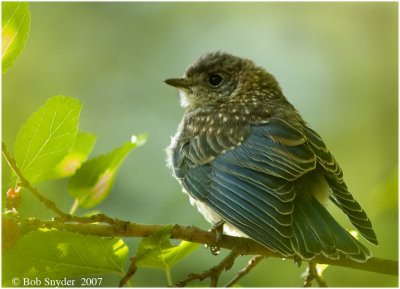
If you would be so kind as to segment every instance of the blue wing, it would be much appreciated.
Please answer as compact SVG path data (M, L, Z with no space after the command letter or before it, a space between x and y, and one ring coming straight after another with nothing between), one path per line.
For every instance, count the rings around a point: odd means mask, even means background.
M221 140L222 136L209 137L199 136L174 154L174 167L176 176L181 179L183 185L188 193L193 197L205 203L228 222L253 239L284 255L294 255L291 243L293 237L292 220L294 193L292 181L315 168L316 161L315 156L308 147L305 139L301 133L286 123L278 119L271 119L268 124L260 126L252 126L245 142L235 148L217 155L216 150L221 152L237 145L228 138ZM204 159L211 156L212 160L205 164L200 165Z
M342 253L355 261L365 261L370 255L369 251L338 224L320 203L315 199L312 184L316 178L325 178L331 189L331 198L349 217L351 221L368 240L375 243L376 237L368 217L348 191L342 177L341 169L318 135L307 127L301 132L284 121L272 117L266 125L245 126L237 129L237 134L244 137L245 141L231 135L200 135L174 150L172 158L175 175L181 182L186 191L194 198L204 203L229 223L250 237L274 251L286 256L297 254L307 260L320 253L330 258L337 259Z

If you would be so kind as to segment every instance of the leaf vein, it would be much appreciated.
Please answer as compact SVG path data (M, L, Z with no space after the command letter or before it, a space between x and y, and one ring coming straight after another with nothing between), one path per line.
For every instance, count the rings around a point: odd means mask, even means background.
M76 128L72 128L72 129L65 133L60 135L55 136L51 139L55 140L61 138L65 136L67 136L71 134L73 134L73 133L75 129Z
M123 268L122 268L116 263L115 262L107 253L106 248L105 248L103 243L99 242L101 247L102 247L104 254L109 261L121 272L123 272Z
M29 152L33 141L36 136L36 135L43 120L44 116L42 115L39 123L35 130L35 131L32 137L29 142L27 150L25 156L24 160L21 166L21 170L22 172L25 167L25 163L28 157Z
M16 12L21 4L21 2L18 2L18 5L16 7L14 11L10 17L7 22L4 26L2 30L2 33L3 31L7 26L10 22L11 20L14 16Z
M89 265L85 258L83 256L79 251L73 242L72 244L71 242L71 245L78 256L82 262L83 263L88 266ZM87 242L85 242L86 246L88 246Z
M2 54L2 58L4 56L8 49L11 44L18 33L23 23L27 13L29 12L26 10L22 19L15 33L12 38L9 42L7 46L4 50Z
M52 137L54 133L58 130L61 125L68 117L74 110L70 110L69 112L60 123L52 133L51 128L53 125L53 123L56 115L56 111L53 117L51 126L50 127L50 135L48 136L43 144L31 160L28 164L27 167L29 167L38 157L38 156L45 147ZM35 135L37 131L36 129L35 133ZM42 118L43 120L43 115Z
M166 262L165 259L164 255L162 251L161 244L161 242L159 242L158 246L160 251L161 259L166 269L169 269L169 267Z

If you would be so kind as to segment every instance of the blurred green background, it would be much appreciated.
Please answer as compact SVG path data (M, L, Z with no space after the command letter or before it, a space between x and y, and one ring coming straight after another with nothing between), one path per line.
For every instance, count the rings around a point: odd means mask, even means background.
M164 84L163 79L179 76L194 59L204 52L221 50L251 59L276 76L286 96L297 108L308 123L321 134L341 165L349 188L372 219L380 243L378 247L367 244L375 256L393 259L398 258L398 198L397 194L398 132L398 6L397 2L320 3L316 2L216 3L37 3L29 3L32 14L31 33L25 48L13 67L2 78L2 137L11 152L19 128L35 110L53 95L61 94L77 98L84 103L80 121L80 130L97 134L98 138L92 157L107 152L127 141L132 133L149 132L149 139L146 145L133 151L121 167L111 194L97 209L111 216L138 223L155 224L175 223L209 228L208 224L190 203L166 165L165 151L183 113L176 90ZM305 264L299 269L291 262L271 258L264 261L238 283L243 286L302 286L300 275L305 269ZM329 286L398 286L396 277L330 266L324 273ZM173 282L177 282L189 273L202 271L217 263L228 252L222 251L219 257L212 256L207 249L202 248L172 269ZM60 180L37 186L45 195L56 201L61 208L68 211L73 203L67 192L67 180ZM166 286L165 272L140 268L132 280L134 286ZM23 215L49 219L53 214L25 192L20 209ZM223 274L220 285L230 280L248 261L249 256L242 256L232 270ZM101 285L116 286L120 276L107 276ZM334 210L335 217L348 229L352 228L342 213ZM126 239L133 255L137 239ZM78 208L78 215L87 212Z

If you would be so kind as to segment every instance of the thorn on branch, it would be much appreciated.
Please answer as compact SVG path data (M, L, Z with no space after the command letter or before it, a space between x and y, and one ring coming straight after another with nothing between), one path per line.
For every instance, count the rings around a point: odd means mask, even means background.
M267 257L260 255L255 255L257 256L253 256L248 263L248 265L238 272L236 276L228 283L224 286L227 287L231 287L235 284L253 269L256 265L260 263L260 261Z
M240 254L237 250L232 250L220 263L210 269L203 272L199 274L189 274L187 278L181 281L176 284L177 287L185 287L187 283L192 282L190 281L198 280L202 281L206 278L210 278L210 287L217 287L218 282L220 275L224 270L226 271L231 269L233 265L235 260Z

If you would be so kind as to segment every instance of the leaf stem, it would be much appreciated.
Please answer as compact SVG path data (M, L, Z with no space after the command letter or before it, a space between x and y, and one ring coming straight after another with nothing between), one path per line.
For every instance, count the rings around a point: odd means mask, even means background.
M126 231L127 226L128 222L121 221L115 218L111 218L103 214L99 214L87 217L72 216L62 211L57 207L56 203L49 199L43 196L37 189L33 187L27 179L23 176L16 163L14 158L8 153L6 147L4 143L2 143L2 152L3 156L12 170L13 170L19 180L17 183L17 187L23 187L30 191L33 195L49 209L56 213L62 220L59 221L66 222L91 223L102 222L107 223L110 225L116 226L115 230L122 232Z
M75 199L75 200L70 210L69 214L72 215L75 213L78 207L79 203L78 199Z
M14 172L17 176L19 180L17 183L17 186L24 187L27 189L37 198L43 203L44 203L46 207L54 212L61 217L64 217L68 214L66 214L60 210L58 208L54 202L41 195L38 190L33 187L28 180L24 177L19 169L16 164L15 159L11 157L7 151L6 147L4 143L2 143L2 152L3 156L7 162L10 167Z
M168 283L168 287L172 287L173 286L172 279L170 271L170 269L168 266L165 270L167 277Z

